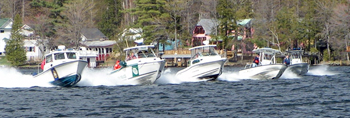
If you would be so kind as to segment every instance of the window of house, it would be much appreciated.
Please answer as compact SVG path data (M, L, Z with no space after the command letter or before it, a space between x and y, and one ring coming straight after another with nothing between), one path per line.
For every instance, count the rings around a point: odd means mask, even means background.
M4 33L4 30L2 29L1 28L0 33Z

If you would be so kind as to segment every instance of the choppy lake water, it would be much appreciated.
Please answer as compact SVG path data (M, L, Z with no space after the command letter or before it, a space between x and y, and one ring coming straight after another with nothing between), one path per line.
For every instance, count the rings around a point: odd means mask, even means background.
M0 117L153 117L250 117L293 117L297 118L302 117L350 117L350 67L346 66L311 66L310 70L306 76L299 76L291 74L284 74L279 80L259 80L243 79L238 76L237 72L242 67L225 67L224 73L215 81L204 82L202 81L187 81L186 78L174 78L175 73L182 68L167 68L163 75L154 85L134 86L119 85L117 81L102 76L112 69L88 69L84 70L83 77L81 81L77 86L69 88L55 87L41 80L34 80L30 74L36 71L35 69L31 70L19 70L11 68L0 68L0 96Z

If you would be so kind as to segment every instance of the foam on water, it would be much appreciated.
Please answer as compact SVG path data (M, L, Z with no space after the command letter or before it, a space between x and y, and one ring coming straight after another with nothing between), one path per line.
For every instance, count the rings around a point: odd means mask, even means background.
M11 67L1 67L0 70L0 76L1 74L0 82L0 87L10 88L25 87L31 87L35 86L44 87L53 87L53 86L50 82L50 80L43 78L33 78L35 77L31 75L27 75L23 74L16 69Z
M186 76L187 77L182 77L176 76L177 71L172 70L172 68L166 68L164 72L163 72L161 76L156 82L156 84L180 84L186 82L197 82L204 81L206 80L202 80L195 78L189 78Z
M330 75L334 75L339 74L339 73L331 71L328 70L328 67L330 66L326 65L322 65L318 66L313 67L315 68L309 69L308 73L306 73L306 75L321 76Z
M238 72L225 72L217 78L219 79L217 80L228 81L238 81L246 79L249 79L249 77L240 76Z
M127 85L136 85L133 83L126 83L125 81L121 81L124 79L120 78L116 78L115 75L110 75L108 74L113 71L112 70L111 68L93 69L94 68L85 68L82 74L82 78L80 82L76 85L79 86L102 86L100 85L109 86Z
M287 69L285 72L284 70L284 72L280 78L281 79L300 79L301 77L295 73Z

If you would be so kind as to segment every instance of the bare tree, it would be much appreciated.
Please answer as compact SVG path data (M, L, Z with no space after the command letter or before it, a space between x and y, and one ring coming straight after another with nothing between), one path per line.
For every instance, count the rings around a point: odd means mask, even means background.
M21 4L20 4L22 0L2 0L1 2L2 8L1 6L1 11L3 16L8 17L14 18L17 13L20 13L21 8Z
M327 24L326 28L330 27L333 32L334 35L333 36L336 41L334 41L330 42L334 45L333 48L338 48L338 50L343 50L348 46L350 37L350 20L349 22L350 16L350 12L349 14L350 8L350 0L347 0L347 3L343 4L339 4L334 7L332 16L330 20L332 24L331 23L329 27ZM349 62L349 56L347 52L347 59Z
M91 17L93 17L91 11L94 7L95 5L93 1L77 0L75 0L63 5L66 7L66 11L65 9L62 14L68 19L67 21L67 25L61 29L59 30L64 32L61 34L63 38L68 38L69 42L70 43L76 48L78 48L80 44L79 43L81 34L80 33L82 28L89 27L90 27L94 24L90 22Z

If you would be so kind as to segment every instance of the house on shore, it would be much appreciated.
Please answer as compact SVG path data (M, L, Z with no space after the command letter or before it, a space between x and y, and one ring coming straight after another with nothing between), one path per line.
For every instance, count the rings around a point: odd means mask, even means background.
M99 29L95 28L83 28L81 32L81 40L80 44L86 48L86 50L95 51L99 52L95 60L88 60L91 61L96 61L97 65L97 67L100 63L104 63L113 53L113 46L117 43L113 40L108 40L108 39Z
M193 47L196 46L208 44L211 42L215 44L216 43L220 43L223 41L222 38L214 39L212 39L211 35L217 35L218 33L218 29L217 29L220 23L217 19L201 19L194 28L192 36L192 40L191 44ZM239 26L238 31L238 35L237 39L240 40L244 40L248 38L252 38L252 37L254 30L252 27L252 19L244 19L236 21L238 26ZM233 30L234 31L230 31L228 35L231 40L235 40L235 31Z
M26 24L25 24L21 27L20 32L20 34L24 37L23 41L24 43L24 47L26 51L27 62L39 62L43 60L43 56L47 53L45 48L45 44L47 44L47 40L37 36L34 36L35 32L33 28Z
M12 26L13 23L12 19L8 18L3 18L1 19L0 20L0 56L4 56L5 54L4 55L5 51L6 41L10 39Z

